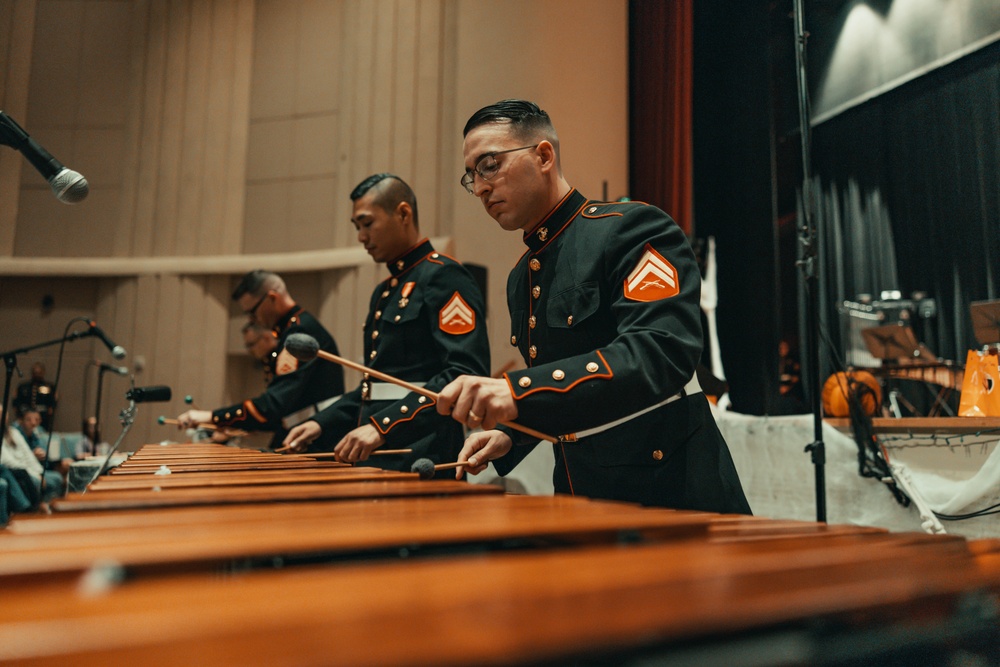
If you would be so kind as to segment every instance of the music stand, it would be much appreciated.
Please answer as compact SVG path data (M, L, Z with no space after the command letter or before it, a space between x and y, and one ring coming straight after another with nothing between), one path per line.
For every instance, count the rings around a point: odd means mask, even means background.
M1000 300L974 302L970 303L970 312L975 336L978 343L985 346L992 345L1000 343Z
M874 327L862 330L862 335L866 345L873 356L880 359L885 360L914 359L920 348L911 327L904 325L887 325L889 326Z

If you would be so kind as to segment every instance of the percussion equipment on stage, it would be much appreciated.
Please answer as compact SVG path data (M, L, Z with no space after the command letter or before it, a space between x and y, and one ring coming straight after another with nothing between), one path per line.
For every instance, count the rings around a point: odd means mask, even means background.
M0 588L6 612L0 620L0 664L267 665L661 664L781 664L942 663L954 658L995 665L1000 644L997 603L1000 592L1000 540L967 541L956 537L653 508L567 496L510 496L496 487L442 479L420 480L418 475L207 444L146 445L82 493L52 503L53 514L17 516L0 534Z

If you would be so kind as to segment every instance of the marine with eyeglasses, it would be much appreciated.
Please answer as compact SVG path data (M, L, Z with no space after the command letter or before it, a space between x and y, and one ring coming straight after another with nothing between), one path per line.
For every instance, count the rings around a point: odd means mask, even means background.
M271 431L275 434L271 441L271 448L279 446L288 430L308 419L334 402L344 392L344 376L342 367L319 359L302 364L284 348L285 341L292 333L304 333L316 339L321 349L332 354L339 354L335 341L319 321L298 305L289 293L283 279L277 273L256 269L246 274L232 293L232 298L242 309L249 323L267 330L267 334L277 339L273 364L273 377L263 393L255 397L211 411L198 409L188 410L177 417L179 428L195 428L199 424L210 423L218 427L228 427L248 431Z

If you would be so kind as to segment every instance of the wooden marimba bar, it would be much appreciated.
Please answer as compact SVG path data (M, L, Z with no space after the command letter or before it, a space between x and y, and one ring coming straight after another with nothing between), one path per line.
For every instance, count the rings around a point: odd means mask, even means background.
M579 498L508 496L491 487L342 465L301 465L308 457L283 457L216 446L146 447L85 492L57 501L49 516L18 516L0 535L0 597L9 611L0 622L0 661L29 664L270 665L414 665L603 663L642 660L727 664L833 664L916 655L924 665L947 650L993 660L998 645L996 605L1000 583L1000 540L968 542L959 538L812 523L648 508Z

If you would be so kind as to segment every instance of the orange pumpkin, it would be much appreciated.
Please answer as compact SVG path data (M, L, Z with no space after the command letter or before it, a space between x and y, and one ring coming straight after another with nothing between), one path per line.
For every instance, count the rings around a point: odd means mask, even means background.
M824 414L829 417L846 417L850 416L848 397L852 394L858 398L865 414L871 416L877 414L882 401L882 394L879 382L870 372L858 370L853 370L846 373L842 372L835 373L828 378L822 389L821 396ZM859 388L859 384L868 389Z

